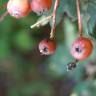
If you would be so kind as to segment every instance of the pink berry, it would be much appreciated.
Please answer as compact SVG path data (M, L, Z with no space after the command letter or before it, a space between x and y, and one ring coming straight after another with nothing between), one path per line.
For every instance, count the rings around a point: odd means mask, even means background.
M42 40L39 44L39 51L44 55L50 55L54 53L56 49L56 44L53 40L49 40L46 39Z
M52 0L32 0L31 3L31 10L39 15L49 10L50 10L50 9L52 5Z
M28 0L9 0L7 4L7 10L10 15L16 18L21 18L27 15L28 15L28 14L30 10L30 5Z
M92 52L93 48L93 45L90 39L89 38L81 37L79 38L73 42L72 48L71 49L71 53L74 58L78 60L83 60L89 57Z

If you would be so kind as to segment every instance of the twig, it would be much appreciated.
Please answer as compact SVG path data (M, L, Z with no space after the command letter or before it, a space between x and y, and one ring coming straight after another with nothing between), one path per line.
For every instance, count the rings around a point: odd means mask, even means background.
M50 16L48 16L45 18L41 20L36 22L35 24L31 26L31 29L35 27L37 27L41 25L44 21L49 20L53 17L52 16L51 14Z
M50 39L53 39L54 37L55 30L56 26L56 15L59 4L60 0L56 0L55 3L53 12L52 25L50 36Z
M79 35L82 36L82 21L80 11L80 0L77 0L76 3L77 7L77 11L78 23L79 31Z
M4 20L4 19L8 14L7 10L6 12L1 15L0 18L0 22Z

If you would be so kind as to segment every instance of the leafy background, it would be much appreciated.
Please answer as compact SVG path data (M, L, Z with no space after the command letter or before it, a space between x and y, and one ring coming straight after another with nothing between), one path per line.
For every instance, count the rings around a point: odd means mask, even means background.
M67 71L66 68L67 64L74 59L70 54L70 50L72 42L78 37L78 32L77 34L78 28L77 24L76 7L76 0L61 0L60 5L58 9L57 16L56 21L57 19L56 36L57 47L55 55L50 56L43 56L39 53L38 48L38 43L43 39L49 37L49 35L51 27L51 21L45 25L39 28L30 29L31 24L32 25L43 16L37 16L35 13L31 12L28 16L18 20L8 15L1 23L0 21L0 96L96 96L96 50L95 46L96 46L95 42L96 36L96 0L80 0L81 2L81 12L83 23L83 31L86 37L88 37L92 39L94 44L94 49L92 54L89 58L84 61L80 62L77 67L77 68L72 71ZM1 5L7 2L9 0L0 0L0 5ZM0 10L0 15L6 11L6 9L2 10ZM53 7L52 7L51 11L46 14L45 16L51 14L53 9ZM56 0L53 0L53 6L55 1Z

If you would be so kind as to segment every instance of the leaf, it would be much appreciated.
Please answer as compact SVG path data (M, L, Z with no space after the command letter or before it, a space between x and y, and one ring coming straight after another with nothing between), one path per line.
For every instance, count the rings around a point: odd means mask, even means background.
M85 24L83 24L84 26L86 24L86 28L87 29L89 30L86 30L86 33L87 33L91 36L95 38L96 38L96 30L95 32L96 24L96 1L92 0L87 0L86 2L84 1L86 0L82 1L82 6L81 4L83 12L82 13L84 17L85 23Z
M81 0L81 13L83 21L83 26L84 30L88 36L88 34L91 36L96 38L96 30L95 32L96 28L96 1L94 0ZM56 24L59 24L63 17L64 13L68 13L67 14L73 21L76 20L77 20L77 15L76 4L76 0L60 0L60 4L57 12L56 20ZM52 9L50 13L53 13L51 12L53 11ZM53 7L51 8L53 9ZM51 25L51 22L50 23Z
M64 15L64 13L68 13L66 14L74 20L76 17L76 7L75 0L60 0L60 3L57 11L56 20L56 25L59 24L62 19ZM51 15L52 12L54 7L54 3L52 9L50 12ZM50 23L51 25L52 20ZM55 3L55 0L54 1Z
M60 47L60 44L57 48L56 53L52 56L51 56L49 60L51 61L47 62L47 67L50 75L57 76L59 76L64 75L67 71L67 64L70 63L68 62L72 60L71 54L70 56L68 49L67 51L67 47L66 49L62 44ZM63 51L64 52L61 51L62 49ZM66 51L65 52L65 50L66 50ZM65 54L66 54L66 55L65 56ZM52 74L50 74L50 73L51 73Z

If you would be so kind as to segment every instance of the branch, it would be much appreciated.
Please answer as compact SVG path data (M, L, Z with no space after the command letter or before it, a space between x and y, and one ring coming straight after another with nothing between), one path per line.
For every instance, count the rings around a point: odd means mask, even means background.
M4 19L8 14L7 10L6 12L1 15L0 18L0 22L4 20Z

